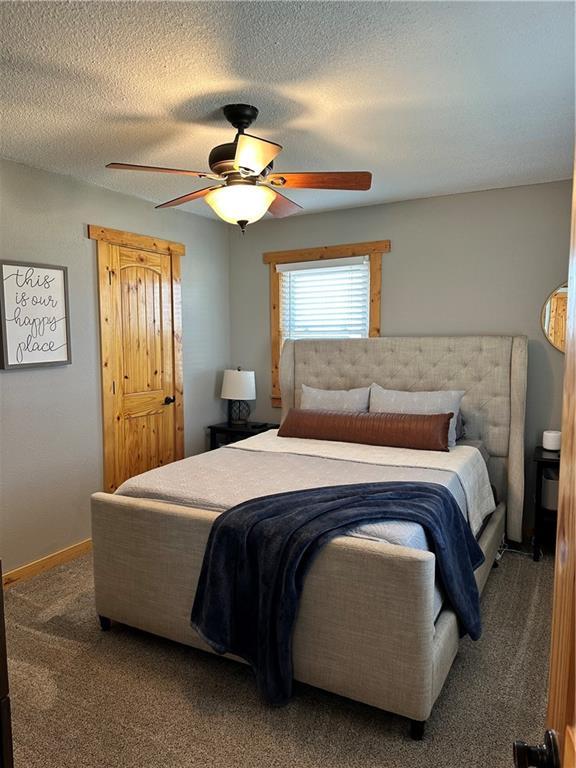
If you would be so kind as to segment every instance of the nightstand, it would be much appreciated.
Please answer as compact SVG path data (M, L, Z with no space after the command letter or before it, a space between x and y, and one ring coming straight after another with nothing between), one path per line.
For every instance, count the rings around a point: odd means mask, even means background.
M210 433L210 450L253 436L271 429L275 429L279 428L279 424L275 423L255 422L248 422L244 424L230 424L227 422L217 424L208 426Z
M555 515L555 510L549 510L542 505L543 476L545 469L550 468L558 469L560 465L560 452L547 450L540 446L537 446L534 451L533 460L536 465L536 482L534 516L533 557L534 561L539 561L541 556L541 544L545 527L546 518Z

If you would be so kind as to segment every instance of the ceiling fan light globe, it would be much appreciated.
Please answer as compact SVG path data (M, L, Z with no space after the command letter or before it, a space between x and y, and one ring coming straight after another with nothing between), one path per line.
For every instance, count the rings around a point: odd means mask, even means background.
M276 193L267 187L254 185L236 184L235 185L220 187L209 192L204 199L221 219L232 224L236 224L240 221L252 223L262 218L276 197Z

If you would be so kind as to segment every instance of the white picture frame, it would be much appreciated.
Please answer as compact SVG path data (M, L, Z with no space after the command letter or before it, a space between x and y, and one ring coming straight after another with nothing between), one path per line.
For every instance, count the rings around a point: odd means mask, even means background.
M66 267L28 262L0 260L0 369L7 370L71 364L69 308L68 299L68 279Z

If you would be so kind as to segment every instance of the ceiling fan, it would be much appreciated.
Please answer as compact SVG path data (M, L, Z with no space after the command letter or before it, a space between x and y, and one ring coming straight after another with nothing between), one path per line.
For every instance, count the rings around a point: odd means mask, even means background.
M370 172L336 172L272 173L273 162L282 149L282 145L244 133L258 115L258 108L245 104L231 104L223 107L224 117L238 130L233 142L218 145L211 150L208 163L212 172L202 172L180 169L120 163L109 163L106 167L112 169L155 172L185 175L218 181L223 183L203 188L158 205L156 208L166 208L180 205L203 197L220 218L232 224L238 224L243 233L247 225L261 219L267 211L274 217L285 217L297 212L302 207L277 191L282 187L317 189L346 190L370 190L372 176Z

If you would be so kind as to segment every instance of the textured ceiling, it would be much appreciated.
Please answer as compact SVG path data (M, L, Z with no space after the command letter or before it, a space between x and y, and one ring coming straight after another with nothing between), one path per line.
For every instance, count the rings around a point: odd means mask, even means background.
M251 130L285 146L275 165L277 171L328 170L373 170L374 180L371 192L293 191L289 194L309 212L411 198L569 178L574 134L574 6L568 2L156 2L103 3L1 2L0 155L26 164L65 174L158 203L203 186L205 182L180 177L104 170L105 163L115 161L206 169L210 147L232 138L233 132L218 113L224 103L241 101L258 105L262 114ZM207 215L210 208L199 200L184 209Z

